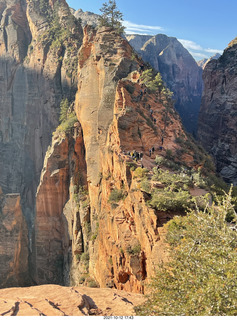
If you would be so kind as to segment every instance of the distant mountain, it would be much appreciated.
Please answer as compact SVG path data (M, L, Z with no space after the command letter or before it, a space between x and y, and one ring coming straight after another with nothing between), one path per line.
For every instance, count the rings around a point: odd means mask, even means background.
M218 59L221 55L218 53L215 54L215 55L209 58L210 59L205 58L197 62L198 66L202 68L203 69L204 69L208 62L214 59Z
M86 24L91 25L95 27L98 25L98 22L100 15L98 15L88 11L84 12L82 9L78 9L76 12L74 9L71 9L72 14L78 19L79 19L80 17L82 26L85 26Z
M163 34L159 34L155 36L143 35L125 35L131 45L141 56L143 60L150 63L152 67L161 73L163 79L171 91L174 91L174 97L176 101L175 106L181 117L184 125L189 132L196 132L198 115L201 101L202 89L202 70L191 55L176 38L167 36Z

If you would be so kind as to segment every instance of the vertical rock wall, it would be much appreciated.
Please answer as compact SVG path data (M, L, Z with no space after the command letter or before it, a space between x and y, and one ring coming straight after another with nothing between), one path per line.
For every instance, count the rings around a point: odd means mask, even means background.
M237 89L236 65L237 53L237 45L233 44L227 48L219 59L210 61L206 66L203 74L204 86L204 90L200 112L199 123L199 128L198 132L199 138L206 150L212 154L215 160L217 166L217 170L228 183L233 183L237 186L237 99L236 93Z

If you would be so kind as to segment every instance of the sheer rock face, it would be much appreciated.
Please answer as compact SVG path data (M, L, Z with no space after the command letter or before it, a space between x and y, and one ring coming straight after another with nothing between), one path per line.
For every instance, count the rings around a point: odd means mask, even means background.
M227 48L219 59L210 61L205 67L203 76L204 84L204 90L200 112L198 136L206 150L212 154L216 161L218 171L227 182L237 184L237 114L237 99L236 95L237 87L236 66L237 52L237 45L233 44Z
M27 221L29 233L33 232L35 209L35 195L39 181L46 151L51 141L52 133L58 125L59 107L62 96L75 90L74 76L68 76L68 60L72 61L72 54L81 46L82 29L78 27L75 44L70 46L70 52L66 48L51 46L52 39L46 41L50 27L46 17L40 14L34 6L34 1L22 0L2 0L0 6L0 21L1 25L0 34L0 152L0 184L4 194L19 193L22 211ZM58 13L61 25L69 13L69 9L65 1L61 1ZM49 7L53 8L55 1L49 1Z
M34 269L35 271L34 278L36 282L41 284L48 283L63 284L67 283L67 278L70 271L68 268L72 257L71 250L73 234L73 223L78 209L70 207L68 219L67 218L67 212L65 207L65 214L63 214L63 209L70 197L70 181L73 177L74 186L78 184L79 175L82 182L86 184L86 167L84 159L84 148L82 136L80 128L75 128L74 137L68 138L63 134L55 135L51 146L47 152L36 196L35 242L35 260Z
M31 284L28 267L28 233L25 219L22 213L20 202L20 194L12 194L4 195L0 190L0 240L1 238L0 247L0 287L8 287L28 285Z
M170 90L174 92L174 97L176 101L175 106L181 117L184 125L189 132L196 132L198 115L201 101L202 89L202 69L197 64L191 55L176 38L165 36L167 35L159 34L155 36L129 35L125 36L129 42L142 57L144 61L149 62L151 66L161 73L163 79L166 83Z

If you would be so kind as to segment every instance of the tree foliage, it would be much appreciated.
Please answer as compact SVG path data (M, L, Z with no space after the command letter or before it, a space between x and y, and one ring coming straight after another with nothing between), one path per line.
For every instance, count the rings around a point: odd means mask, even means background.
M112 28L112 29L117 31L119 33L123 33L125 28L123 27L121 22L123 19L123 15L118 9L115 0L110 0L107 2L105 2L100 10L102 13L102 14L99 20L100 24L100 26L104 26Z
M157 273L151 285L152 291L147 302L142 306L137 308L137 315L182 316L237 316L237 232L233 229L234 224L230 225L226 221L227 214L231 212L236 217L232 203L231 194L231 189L230 193L216 205L208 206L202 211L198 208L192 211L185 217L176 217L167 224L167 241L170 246L170 261L158 267Z

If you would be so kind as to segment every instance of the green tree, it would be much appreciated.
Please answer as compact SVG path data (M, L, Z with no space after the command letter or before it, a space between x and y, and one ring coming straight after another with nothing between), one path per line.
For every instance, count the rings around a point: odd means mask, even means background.
M167 240L170 246L170 261L158 267L157 274L152 283L152 291L145 305L137 308L137 315L180 316L237 316L237 232L226 221L227 214L231 212L236 217L236 213L233 208L230 190L230 193L216 204L211 206L207 206L202 212L198 207L195 211L191 211L186 217L176 217L167 224Z
M68 116L69 106L69 102L67 98L64 99L63 98L60 104L60 118L59 116L60 123L62 123L66 121Z
M109 2L105 2L100 10L102 13L102 14L99 20L101 26L111 27L112 29L117 31L119 33L123 33L125 28L123 27L121 22L123 19L123 15L118 9L115 0L109 0Z

